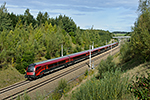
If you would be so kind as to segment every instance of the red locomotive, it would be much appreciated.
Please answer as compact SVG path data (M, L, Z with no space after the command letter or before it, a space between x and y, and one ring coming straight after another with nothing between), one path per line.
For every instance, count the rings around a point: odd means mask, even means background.
M52 59L39 62L31 64L26 68L26 73L25 78L31 79L35 79L44 75L45 73L54 71L54 70L67 66L76 62L79 62L80 61L88 58L90 53L89 50L85 50L87 51L84 51L68 55L65 56ZM107 50L111 49L111 45L112 47L112 48L118 45L118 42L116 42L114 43L100 47L96 48L92 50L91 51L91 55L93 56L101 53L106 51Z

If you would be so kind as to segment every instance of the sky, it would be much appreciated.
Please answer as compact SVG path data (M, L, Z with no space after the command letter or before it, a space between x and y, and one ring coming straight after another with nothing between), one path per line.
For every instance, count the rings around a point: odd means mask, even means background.
M82 29L89 29L93 27L94 29L98 29L107 30L111 32L116 31L125 31L130 32L131 30L131 26L134 26L134 22L135 22L138 16L137 11L139 2L137 1L139 0L0 0L0 5L3 5L5 1L6 3L6 7L9 13L10 12L11 13L12 12L17 15L20 14L24 14L24 13L27 8L29 9L31 14L36 18L36 17L40 10L43 13L48 12L50 18L55 18L59 16L61 13L61 15L65 15L69 17L74 20L75 23Z

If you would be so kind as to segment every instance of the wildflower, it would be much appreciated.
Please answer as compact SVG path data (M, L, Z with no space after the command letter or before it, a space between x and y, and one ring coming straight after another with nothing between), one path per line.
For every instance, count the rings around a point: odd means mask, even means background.
M77 77L76 81L79 82L79 79Z

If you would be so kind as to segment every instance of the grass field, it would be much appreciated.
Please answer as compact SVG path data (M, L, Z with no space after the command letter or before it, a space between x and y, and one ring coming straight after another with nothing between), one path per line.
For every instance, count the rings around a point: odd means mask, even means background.
M11 67L6 67L1 69L0 70L0 88L2 88L13 84L20 81L25 80L24 75L20 74L15 68Z
M116 36L125 36L125 34L113 34Z

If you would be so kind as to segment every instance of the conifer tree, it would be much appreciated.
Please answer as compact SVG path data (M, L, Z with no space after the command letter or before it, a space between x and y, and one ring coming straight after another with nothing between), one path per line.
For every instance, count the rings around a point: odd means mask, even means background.
M0 31L3 31L5 29L10 29L8 30L12 29L11 22L12 22L9 17L8 14L8 12L5 6L6 6L6 3L4 3L0 8Z
M149 57L150 51L150 9L149 11L150 7L148 6L150 6L149 2L150 0L145 0L147 1L140 1L138 12L139 10L141 14L138 19L136 23L135 22L135 27L133 28L134 32L132 34L131 42L132 48L134 52L134 55L141 59L146 60L150 59L150 55Z

